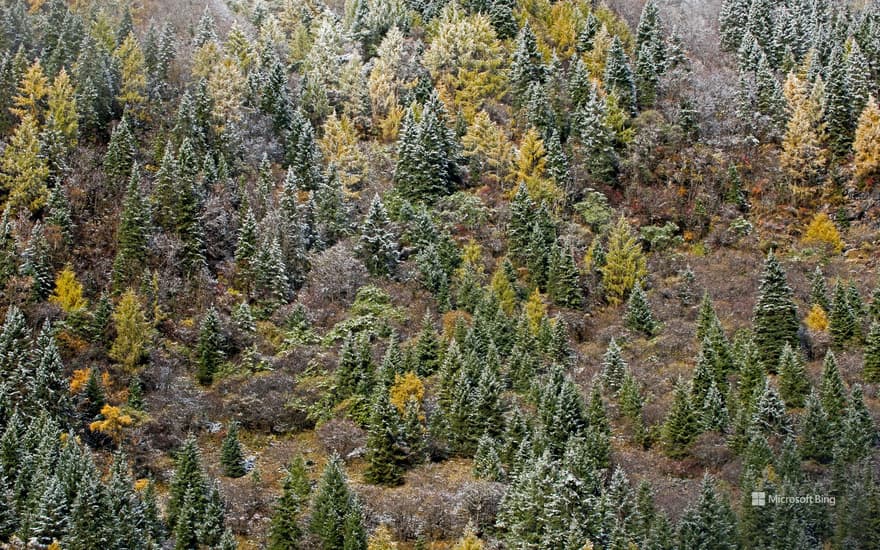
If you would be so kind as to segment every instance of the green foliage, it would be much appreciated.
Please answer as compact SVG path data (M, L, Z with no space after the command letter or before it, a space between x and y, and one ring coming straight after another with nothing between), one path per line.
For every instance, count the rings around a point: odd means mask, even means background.
M363 516L357 497L349 488L340 457L333 455L327 464L315 490L311 508L312 512L308 530L317 537L323 550L349 549L354 550L366 550L366 538L363 528Z
M301 455L297 455L289 466L282 487L282 493L275 505L270 525L268 539L268 549L273 550L291 550L298 545L303 533L298 521L307 503L311 487L308 478L305 463Z
M366 457L368 465L364 478L371 483L389 486L395 486L403 483L404 466L407 456L402 444L402 421L397 410L390 402L387 389L380 385L376 389L374 394L368 432Z
M246 473L245 469L243 452L238 437L238 426L236 422L231 422L228 426L226 435L221 446L221 464L223 468L224 474L228 477L236 478L241 477Z
M673 396L672 407L662 428L662 437L666 453L671 457L679 458L687 454L688 447L699 433L698 422L689 395L690 391L686 384L679 380L676 385Z
M216 309L210 308L206 314L201 324L196 352L197 371L196 376L201 385L210 385L224 357L224 339L221 329L220 319Z
M637 281L629 297L626 314L626 326L631 329L641 333L650 338L654 336L659 328L658 324L654 319L645 294L640 285Z
M787 282L785 272L772 250L767 257L760 283L758 299L754 309L754 320L755 342L759 352L760 359L768 370L777 364L781 352L786 343L796 347L798 342L797 335L799 325L796 306L793 301L793 292Z

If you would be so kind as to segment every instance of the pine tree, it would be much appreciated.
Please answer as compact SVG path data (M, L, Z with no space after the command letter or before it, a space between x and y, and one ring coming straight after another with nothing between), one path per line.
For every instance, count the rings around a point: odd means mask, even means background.
M324 550L366 550L366 540L361 544L360 536L363 530L362 523L362 513L356 497L349 488L342 467L342 460L334 454L330 459L317 486L312 504L312 511L309 529L320 541L320 547Z
M864 351L864 357L863 378L866 383L873 383L880 382L880 322L874 321L872 324L866 340Z
M842 156L848 154L853 138L853 133L855 126L855 114L852 110L853 106L853 100L846 76L846 65L842 44L834 44L827 66L826 77L826 105L825 116L830 146L835 155Z
M504 476L504 472L498 452L496 442L491 436L484 434L480 439L474 456L473 475L479 479L483 479L491 481L502 481Z
M626 324L628 328L642 333L649 338L653 337L656 333L658 327L654 319L645 294L641 287L640 283L636 282L631 293L627 307L626 318Z
M858 119L853 146L855 165L855 173L863 182L874 182L880 174L880 108L874 96L870 96Z
M689 396L690 391L686 384L679 380L674 390L672 407L662 428L662 437L667 454L676 458L684 456L687 452L687 448L699 433L697 422Z
M619 36L615 36L608 51L603 79L606 89L618 97L621 107L628 113L634 115L636 111L636 90L635 79Z
M844 384L838 366L836 358L833 352L829 350L824 359L820 385L820 397L822 406L828 416L829 420L833 425L837 426L842 419L844 410L846 407L846 398Z
M703 430L725 433L729 424L729 413L722 395L714 381L710 385L703 402L700 417L700 425Z
M293 550L297 548L303 533L298 521L299 517L306 506L311 487L307 474L305 463L301 455L297 455L288 468L284 481L281 495L275 505L270 525L267 546L270 550Z
M799 325L797 315L797 308L793 301L792 289L787 282L785 272L772 250L767 256L760 284L758 301L755 306L753 319L755 339L761 361L768 370L777 364L782 349L786 343L796 346L798 342L797 336Z
M394 235L391 230L387 213L383 204L378 195L374 195L369 210L362 223L359 250L363 260L369 271L376 276L392 275L398 263L398 246Z
M45 158L41 154L38 123L31 115L25 115L9 140L0 158L0 186L8 192L7 204L14 213L26 209L35 212L45 205L49 195L46 183L50 171Z
M596 86L590 83L590 89L586 100L580 104L575 112L573 122L575 135L577 136L588 173L596 181L609 184L614 182L618 169L618 157L614 148L615 138L614 131L608 124L607 106L605 100L599 98Z
M679 547L696 549L731 550L738 549L736 533L736 517L726 498L720 497L716 491L714 479L707 475L702 482L699 501L685 511L679 523L678 540Z
M207 490L207 481L202 469L201 457L194 435L187 438L182 448L178 451L175 462L175 470L169 488L169 500L166 508L167 522L168 526L178 526L182 515L186 520L185 515L204 506L205 494ZM188 532L194 533L194 529Z
M787 343L782 352L779 362L779 392L787 407L792 408L801 408L804 404L804 400L810 388L810 382L806 375L805 366L802 357Z
M646 260L640 244L626 219L622 216L612 229L608 238L608 251L605 258L605 264L601 268L606 297L611 304L615 305L620 303L638 281L644 278L646 274Z
M838 279L835 285L833 302L831 308L829 320L830 331L832 343L836 349L841 349L856 336L857 324L856 314L851 307L846 288Z
M226 435L221 446L221 463L225 475L234 478L242 477L246 473L245 468L243 452L238 437L238 426L236 422L231 422L228 426Z
M114 284L119 287L131 282L135 275L141 273L147 259L149 242L151 231L151 215L149 203L141 191L139 168L135 165L131 170L131 175L124 200L117 237L117 252L113 267L113 274Z
M196 377L200 384L209 385L213 382L213 378L224 358L224 344L219 317L215 308L211 307L207 312L201 323L197 348L197 372Z
M367 446L367 459L368 465L364 478L371 483L389 486L394 486L402 484L406 454L401 443L401 420L397 410L390 402L388 392L383 386L378 386L374 395L368 433Z
M113 184L117 186L128 180L132 176L137 148L137 144L127 117L123 116L119 123L113 130L103 162L104 172Z
M255 217L251 208L247 206L241 220L235 252L235 257L236 269L240 284L247 290L253 283L255 265L254 264L257 251L257 226Z

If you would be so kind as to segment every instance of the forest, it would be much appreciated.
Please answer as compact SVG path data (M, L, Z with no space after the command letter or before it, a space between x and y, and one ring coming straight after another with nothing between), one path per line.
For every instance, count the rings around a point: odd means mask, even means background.
M880 1L869 0L0 0L0 548L49 550L602 550L880 549L880 81Z

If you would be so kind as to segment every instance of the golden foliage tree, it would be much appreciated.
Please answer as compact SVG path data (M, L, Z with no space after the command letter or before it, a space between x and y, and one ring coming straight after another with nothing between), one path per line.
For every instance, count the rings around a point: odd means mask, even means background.
M403 71L404 59L404 35L398 28L394 27L388 31L377 50L377 54L373 61L373 66L367 82L374 125L379 128L381 137L387 141L396 139L405 109L399 103L400 94L408 83Z
M871 95L859 118L853 146L855 157L855 174L864 181L872 181L880 175L880 108L875 98Z
M45 107L44 103L49 90L48 82L38 57L28 68L21 80L18 87L17 93L13 98L14 107L10 108L11 112L22 119L29 116L35 121L39 122L42 118Z
M420 404L423 399L425 392L424 386L420 378L414 373L410 371L402 375L396 373L394 383L389 392L389 399L402 415L406 405L410 399L415 398Z
M503 268L499 266L494 273L490 283L492 290L495 294L503 311L508 315L512 315L515 310L517 301L516 296L516 292Z
M242 120L242 104L246 87L246 81L241 69L235 58L229 56L225 56L214 64L207 80L207 90L213 101L213 107L212 114L215 121L216 129L221 134Z
M529 324L529 326L533 334L538 334L542 322L547 315L547 307L537 286L529 297L524 306L524 312Z
M544 144L537 131L533 128L529 128L522 140L518 150L515 174L516 180L525 183L529 195L536 203L545 202L549 204L557 204L563 197L563 193L555 183L546 175L546 167L547 159Z
M46 123L50 130L57 131L64 139L67 147L75 146L77 142L78 120L75 92L68 73L63 67L56 76L48 92L48 111Z
M336 166L338 178L347 190L352 191L359 188L367 167L366 158L359 146L357 131L351 119L345 113L338 117L333 111L328 117L324 124L322 137L318 142L325 159Z
M0 184L8 193L8 204L14 212L26 208L35 211L44 206L48 197L48 190L46 186L46 180L49 174L49 170L46 160L40 153L39 129L36 119L29 114L25 114L0 158Z
M144 56L139 44L133 33L129 33L128 35L114 52L114 57L118 60L120 68L121 82L117 99L119 103L131 110L138 118L143 116L141 108L146 101L146 88L147 82Z
M780 156L780 162L791 180L793 189L797 195L810 194L825 169L827 161L827 152L824 146L827 138L824 119L824 86L820 76L810 91L807 79L790 71L784 86L784 93L788 103L789 118Z
M506 136L503 128L492 120L486 112L481 110L475 116L462 139L462 153L479 171L484 180L488 180L492 184L499 184L508 180L515 160L514 148Z
M65 313L75 313L80 311L87 306L87 302L83 297L83 288L77 279L72 267L68 263L58 275L55 282L55 290L48 300L52 303L58 305Z
M122 364L127 370L132 371L141 361L146 353L151 334L151 327L143 311L137 294L132 290L128 290L122 296L112 316L116 329L116 336L109 353L110 358Z
M452 548L452 550L484 550L484 543L476 534L472 526L468 525L466 528L464 533Z
M813 305L804 321L806 325L811 331L822 332L826 331L829 325L829 321L826 313L822 307L818 304L813 304Z
M95 421L89 424L90 431L102 433L110 437L117 445L121 440L124 428L131 425L133 421L132 417L125 413L118 407L105 404L101 409L100 413L103 419Z
M839 254L843 249L844 243L836 226L826 213L821 212L816 214L808 225L802 238L802 243L808 246L817 246Z
M610 232L605 264L601 267L601 271L607 299L613 305L619 305L636 283L646 276L647 272L645 256L641 246L628 221L622 215Z
M367 550L398 550L398 545L394 540L390 529L385 524L381 524L373 533L368 540Z

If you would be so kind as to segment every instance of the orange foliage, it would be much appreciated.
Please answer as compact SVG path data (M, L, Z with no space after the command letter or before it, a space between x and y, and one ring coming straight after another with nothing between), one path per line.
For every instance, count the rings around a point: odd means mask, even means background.
M129 415L122 413L120 408L105 404L100 411L105 420L99 420L91 423L89 426L90 431L95 432L99 432L109 436L113 441L117 443L121 440L123 428L127 427L133 423L133 419Z

